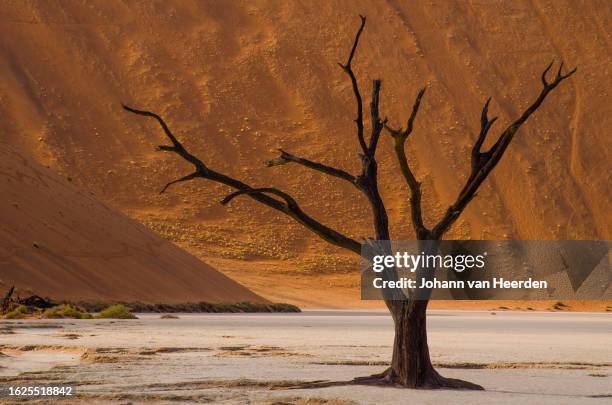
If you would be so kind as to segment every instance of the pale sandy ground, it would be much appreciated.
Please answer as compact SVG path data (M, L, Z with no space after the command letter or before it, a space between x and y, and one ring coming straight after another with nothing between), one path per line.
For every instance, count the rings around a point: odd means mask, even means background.
M463 378L484 385L485 392L429 391L351 386L304 390L282 389L287 381L343 380L380 371L390 356L392 334L391 321L383 311L309 311L301 314L231 315L181 315L177 320L161 320L158 315L141 315L139 320L121 321L25 321L3 322L4 333L0 335L2 384L67 383L78 384L79 400L90 403L190 403L203 402L226 403L324 403L327 399L339 404L424 403L533 403L542 404L609 403L612 393L612 316L608 314L582 313L547 313L431 311L429 322L430 347L433 359L444 375Z

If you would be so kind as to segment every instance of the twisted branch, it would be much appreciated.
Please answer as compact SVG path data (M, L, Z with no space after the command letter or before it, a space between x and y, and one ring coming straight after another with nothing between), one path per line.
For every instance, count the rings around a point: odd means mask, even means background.
M323 173L335 177L342 179L355 184L356 180L355 176L343 170L326 165L303 158L291 154L279 148L280 154L279 158L272 159L265 162L268 167L283 165L291 162L299 164L303 166Z
M577 71L577 67L573 69L566 74L562 74L563 68L563 63L560 64L557 74L552 82L548 82L547 75L554 63L554 59L546 68L541 76L543 87L540 93L534 102L511 124L502 132L497 141L486 154L483 161L479 161L476 166L472 165L472 171L456 200L447 210L444 216L432 230L432 238L436 239L441 238L443 234L447 231L460 215L468 204L474 197L477 191L480 186L499 162L514 136L523 123L537 110L549 93L563 81L573 75ZM488 101L483 109L483 116L486 118L488 103ZM481 131L481 135L477 141L477 145L481 138L486 137L486 130L484 136ZM489 129L494 120L490 121L487 120ZM483 158L482 153L479 158Z
M346 64L338 63L338 64L350 78L357 106L357 116L355 120L357 128L357 137L363 153L367 152L367 147L364 136L363 111L362 99L356 77L352 69L352 61L354 56L362 33L366 22L366 17L361 15L360 14L361 24L356 35Z
M269 188L262 188L239 190L231 193L222 199L221 204L226 205L230 202L236 197L246 194L261 193L268 193L276 195L282 198L285 202L287 208L299 209L299 206L293 197L284 192L277 189L268 187Z
M178 179L169 182L160 190L159 194L163 194L170 186L177 183L191 180L197 177L202 177L198 171L192 173Z
M492 152L492 149L486 152L481 152L482 146L491 127L498 117L495 117L489 121L488 116L488 109L491 98L489 98L485 103L481 115L481 129L478 137L472 149L471 158L472 173L475 173L478 169L480 167L485 164L490 157Z
M412 223L418 239L426 239L430 231L424 226L422 213L421 200L421 183L417 181L410 167L406 156L405 145L406 140L413 130L414 121L418 112L422 98L427 88L422 88L417 95L413 105L412 111L407 121L406 129L402 131L402 128L394 129L385 124L385 127L394 139L394 148L400 167L403 176L410 189L410 199Z
M381 80L373 80L372 91L372 97L370 105L372 126L369 146L368 147L366 153L370 158L374 157L382 130L387 121L387 119L381 120L379 113L379 108L381 85Z
M328 242L351 251L357 254L361 252L360 243L319 222L304 212L293 198L286 193L273 188L256 189L241 181L208 168L199 158L187 151L170 130L164 120L157 114L147 111L139 110L123 105L125 110L135 114L155 118L172 144L171 146L165 145L158 147L159 150L176 153L184 159L194 165L195 171L190 174L169 183L162 189L163 193L170 185L200 177L232 187L238 191L227 196L222 202L226 204L238 195L244 194L265 205L289 216ZM272 197L267 194L273 194L282 198L282 201Z

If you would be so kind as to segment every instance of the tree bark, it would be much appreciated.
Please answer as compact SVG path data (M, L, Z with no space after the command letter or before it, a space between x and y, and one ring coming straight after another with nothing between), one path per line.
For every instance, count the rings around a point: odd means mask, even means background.
M390 380L402 386L415 388L429 386L435 372L431 363L427 340L426 321L426 313L427 301L406 301L400 303L395 322L395 333L391 366L390 371Z
M430 356L427 339L426 312L428 300L409 300L400 303L395 319L395 334L391 367L380 376L386 382L409 388L433 389L446 388L462 389L483 390L482 386L462 380L442 377L433 367Z
M435 388L436 373L431 362L427 341L426 318L426 311L431 290L417 288L411 292L409 299L396 303L395 324L395 334L391 367L391 380L403 386L415 388L421 387ZM418 250L430 254L437 254L437 240L419 240ZM421 267L416 274L417 283L420 284L421 279L432 279L435 273L435 268Z
M395 332L391 365L384 377L386 381L405 387L430 389L443 388L482 389L482 386L461 380L444 378L434 369L430 356L427 338L427 320L426 316L427 308L432 291L431 289L418 289L413 290L407 300L393 302L392 310ZM434 255L438 253L438 240L433 239L431 234L426 234L424 239L419 239L418 250L428 255ZM432 280L435 275L436 268L422 266L417 272L417 284L421 284L421 279Z

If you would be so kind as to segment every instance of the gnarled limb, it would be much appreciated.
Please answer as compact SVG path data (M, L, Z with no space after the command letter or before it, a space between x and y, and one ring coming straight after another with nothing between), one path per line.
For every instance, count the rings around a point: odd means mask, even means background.
M425 94L426 88L422 88L418 93L415 99L411 113L407 121L407 125L405 131L401 127L398 129L394 129L386 125L385 124L385 128L395 137L396 136L402 137L405 141L408 136L412 133L415 119L418 112L423 95Z
M300 209L295 199L288 194L279 190L275 188L267 187L269 188L260 188L240 190L231 193L222 199L221 204L226 205L230 202L236 197L247 194L260 193L267 193L276 195L280 197L284 200L288 210L291 209L298 210Z
M375 155L379 139L383 128L387 121L380 118L379 109L381 82L380 80L373 80L372 89L372 97L370 105L372 126L370 140L366 153L372 159Z
M489 98L485 103L481 115L481 129L478 137L472 149L471 156L472 173L477 172L479 168L487 162L492 153L492 149L486 152L481 152L482 146L490 129L498 117L495 117L489 121L488 116L488 109L491 98Z
M168 137L172 144L171 146L163 145L158 146L158 150L172 152L176 153L186 160L190 163L193 164L198 172L205 172L207 169L202 161L187 151L170 130L164 120L158 115L152 112L134 109L123 104L121 105L125 110L135 114L154 118L162 128L166 136Z
M265 161L268 167L283 165L291 162L299 164L303 166L326 174L335 177L348 181L353 184L356 184L356 177L346 171L296 156L281 149L279 149L281 155L277 158Z
M373 80L373 87L371 105L371 119L372 125L370 143L363 155L361 155L362 170L361 174L357 177L357 183L363 191L371 205L374 226L377 240L390 240L389 232L388 217L384 203L378 189L377 164L375 155L381 131L384 127L386 120L381 120L379 114L379 107L381 84L381 80Z
M497 141L486 154L488 155L485 161L478 165L472 167L472 171L456 200L447 210L444 216L432 230L432 237L435 239L441 238L442 236L458 218L465 208L474 197L477 191L480 186L499 162L514 136L523 123L536 111L545 99L547 95L563 81L571 76L576 72L577 67L565 74L562 73L563 67L563 63L561 63L558 71L553 81L548 82L546 77L554 62L553 60L546 68L542 74L541 79L543 84L543 88L536 99L522 114L522 115L506 128L499 137ZM488 101L483 110L483 115L486 116ZM478 143L481 137L486 136L486 131L484 135L479 136ZM487 126L490 128L491 121Z
M366 153L367 147L364 136L363 111L363 104L357 80L352 68L352 61L354 56L362 33L366 22L366 17L361 15L360 14L361 24L356 35L346 64L338 63L341 68L345 71L350 78L357 106L357 116L355 120L357 128L357 137L363 153Z
M160 190L160 194L162 194L172 185L177 183L191 180L197 177L202 177L198 171L192 173L175 180L169 182Z
M414 121L418 112L422 98L427 88L422 88L419 92L414 102L412 111L407 121L406 129L402 131L402 128L394 129L385 124L385 127L394 139L394 148L396 156L400 165L400 169L404 178L410 189L410 200L412 223L416 233L417 239L428 239L429 231L425 226L423 220L421 202L421 183L417 181L410 167L406 156L405 145L406 140L413 130Z
M361 252L360 243L319 222L301 210L295 200L287 194L275 189L255 189L243 182L221 173L215 171L207 167L204 162L186 150L170 130L168 126L160 116L152 112L135 109L124 105L124 109L135 114L155 118L173 145L162 145L158 149L163 151L174 152L195 166L195 172L167 184L162 191L163 192L172 184L200 177L229 186L239 191L237 195L244 194L261 203L291 217L326 241L335 245L349 250L357 254ZM271 193L282 197L284 201L277 200L265 193ZM227 202L233 198L232 196Z

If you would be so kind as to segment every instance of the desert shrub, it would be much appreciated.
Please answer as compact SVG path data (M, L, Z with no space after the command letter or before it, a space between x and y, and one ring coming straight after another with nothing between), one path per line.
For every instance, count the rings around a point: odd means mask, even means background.
M22 319L26 317L26 313L25 315L24 313L14 310L4 315L4 319Z
M292 304L282 303L273 303L275 304L271 304L273 311L271 312L297 313L301 312L301 309L297 306Z
M5 314L4 317L6 319L22 319L26 317L27 315L31 313L27 307L22 305L18 305L11 311Z
M260 313L289 312L300 312L300 309L295 305L280 303L265 304L265 303L240 302L234 303L217 303L199 302L168 304L157 303L129 302L115 302L114 305L121 305L127 308L131 313L238 313ZM68 303L89 312L101 312L109 306L109 303L94 301L79 301L74 304Z
M130 312L130 311L125 305L121 304L113 304L104 309L100 311L96 318L115 319L136 319L136 316Z
M55 306L51 308L46 309L42 314L42 318L53 319L71 318L74 319L92 319L92 314L82 312L77 309L71 305L67 304L60 304L62 305Z
M109 303L100 301L79 301L75 302L63 302L69 304L81 309L86 312L95 313L99 312L108 307Z

